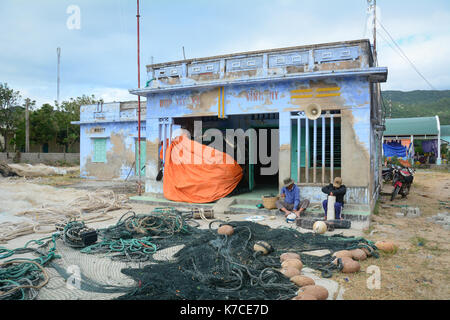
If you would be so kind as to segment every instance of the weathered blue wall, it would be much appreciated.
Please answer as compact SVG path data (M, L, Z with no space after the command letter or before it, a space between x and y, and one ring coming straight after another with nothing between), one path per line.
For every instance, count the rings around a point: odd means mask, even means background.
M370 107L370 97L368 79L352 77L346 78L319 80L288 81L270 82L254 85L233 85L224 87L224 111L225 115L253 114L272 112L287 112L300 110L312 103L320 104L322 108L330 110L334 109L362 107ZM167 93L150 94L147 99L147 119L153 119L163 117L215 116L221 111L222 102L219 98L219 88L200 88L195 90L190 89ZM313 90L310 92L295 92L298 90ZM336 96L322 96L328 94L336 94ZM326 90L339 88L339 90Z
M343 128L341 133L342 145L342 175L344 182L347 186L358 188L355 201L366 204L370 201L365 188L369 188L370 168L369 154L371 149L370 106L370 92L368 79L363 77L345 77L335 78L331 77L323 80L295 80L270 82L253 85L231 85L222 88L203 88L184 90L168 93L160 93L147 96L147 122L152 124L147 129L148 138L147 153L147 177L146 192L162 192L162 184L154 181L158 160L155 152L159 142L159 133L158 124L160 118L186 118L196 116L217 116L223 113L227 116L267 113L279 113L279 157L280 169L279 174L280 184L283 179L290 176L291 149L291 112L303 110L312 103L319 105L324 110L341 110L341 119Z
M86 106L82 106L80 120L80 171L82 177L90 178L111 179L125 179L128 175L132 176L135 175L135 151L138 135L138 122L131 120L135 118L136 110L130 109L121 111L119 103L104 104L101 112L96 105ZM99 163L93 162L94 154L94 138L106 138L106 163ZM141 124L141 138L145 141L146 131L146 122L144 118Z

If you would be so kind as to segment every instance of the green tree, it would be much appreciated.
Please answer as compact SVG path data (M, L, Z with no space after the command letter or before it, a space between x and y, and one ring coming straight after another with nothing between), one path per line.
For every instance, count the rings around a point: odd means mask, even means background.
M18 123L20 122L20 118L22 115L22 108L20 105L21 96L19 91L15 91L8 87L7 83L0 83L0 134L4 137L4 142L2 146L0 142L0 148L4 153L7 149L9 136L13 136L17 128Z
M44 104L41 108L34 111L30 116L30 140L35 143L40 145L52 141L55 137L59 129L53 106L49 104Z
M16 128L14 137L11 139L10 143L15 145L16 150L23 152L25 151L26 127L25 111L28 103L29 114L29 118L31 115L36 105L36 101L26 98L22 106L21 114L17 116L15 128Z
M57 105L57 110L55 114L55 118L57 122L58 130L56 137L56 142L60 145L65 146L66 153L70 150L73 144L80 141L80 129L78 125L71 124L72 121L80 121L80 106L85 105L95 104L103 100L97 100L94 95L89 96L85 95L80 96L82 97L72 98L68 101L63 101L61 105Z

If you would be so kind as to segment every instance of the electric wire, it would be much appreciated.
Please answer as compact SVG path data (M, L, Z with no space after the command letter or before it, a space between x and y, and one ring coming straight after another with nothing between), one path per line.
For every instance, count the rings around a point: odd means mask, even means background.
M401 55L411 66L424 81L429 85L432 90L436 90L434 87L425 77L418 69L415 65L408 57L401 48L381 22L377 19L377 21L384 31L388 36L392 42L398 49L400 51Z

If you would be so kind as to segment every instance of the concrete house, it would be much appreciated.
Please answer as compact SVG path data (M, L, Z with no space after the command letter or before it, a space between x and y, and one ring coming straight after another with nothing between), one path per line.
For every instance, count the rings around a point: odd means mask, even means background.
M108 179L124 179L135 176L138 171L137 164L138 119L137 110L138 102L116 102L110 103L80 106L80 121L71 123L80 125L80 169L81 177L89 178ZM141 143L141 175L145 175L145 136L143 136ZM145 103L141 102L141 132L145 134L146 130L145 114L146 108Z
M434 151L436 158L436 164L441 165L441 144L443 141L443 137L441 133L442 128L439 117L437 115L433 117L396 118L392 119L386 119L386 123L385 125L386 129L383 133L383 143L393 140L406 142L414 145L414 141L428 141L434 143Z
M257 148L274 146L279 169L273 175L261 175L261 169L271 165L258 157L257 163L246 166L244 177L250 191L265 190L277 193L286 177L294 179L300 187L301 196L318 203L326 197L321 192L322 186L331 182L336 176L341 176L347 188L346 203L358 206L358 210L370 213L379 194L382 147L383 120L380 102L379 83L387 80L387 67L376 67L373 59L371 47L369 40L357 40L241 53L147 65L148 82L145 88L129 90L133 93L147 99L145 138L145 191L150 194L163 194L163 182L156 179L163 164L160 149L166 150L175 128L185 128L194 136L194 121L201 121L203 134L207 129L213 128L223 131L230 129L257 129ZM99 138L106 139L107 161L114 164L107 174L124 177L135 159L134 143L137 132L125 128L120 104L113 104L110 109L117 121L96 119L95 106L85 107L81 121L82 128L81 159L83 176L95 176L100 173L93 151ZM320 111L318 119L310 120L306 115L312 111ZM265 140L260 137L261 128L273 132ZM121 151L127 154L127 161L120 161L116 158ZM133 129L137 123L133 117Z

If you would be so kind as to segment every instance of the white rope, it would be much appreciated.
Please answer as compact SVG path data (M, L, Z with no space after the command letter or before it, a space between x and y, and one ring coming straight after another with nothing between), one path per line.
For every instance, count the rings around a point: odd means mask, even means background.
M70 220L76 219L88 222L96 222L109 220L113 218L112 216L107 214L107 212L122 209L132 209L127 203L127 197L124 195L116 195L113 191L103 190L98 190L77 198L71 201L66 205L52 206L20 212L14 215L30 218L33 222L26 222L12 223L10 222L0 223L0 244L20 236L35 233L49 233L55 231L55 224L65 224Z

